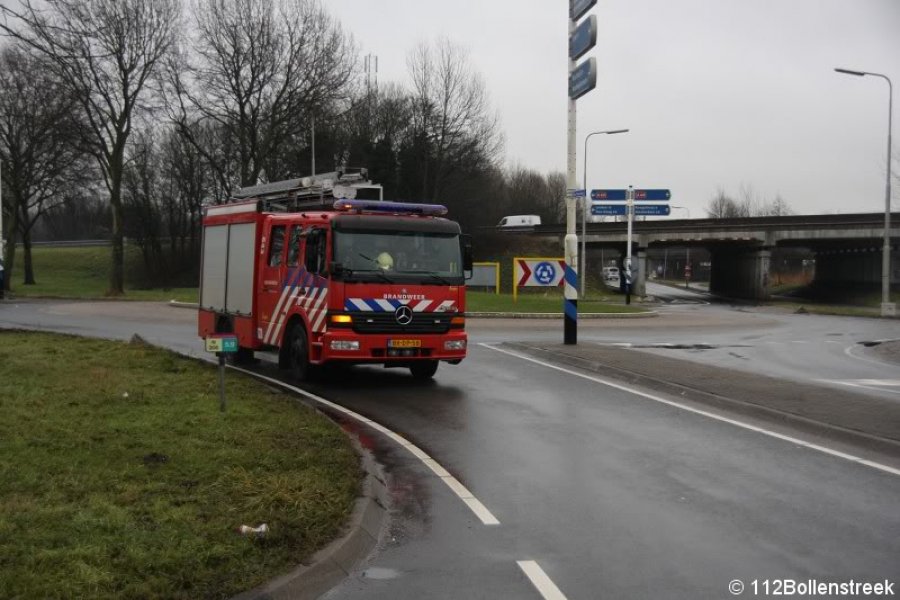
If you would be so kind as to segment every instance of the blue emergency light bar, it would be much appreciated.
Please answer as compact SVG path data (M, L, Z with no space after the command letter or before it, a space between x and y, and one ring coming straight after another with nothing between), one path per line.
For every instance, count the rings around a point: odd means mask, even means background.
M395 214L415 214L431 216L442 216L447 214L448 210L445 206L434 204L423 204L399 202L360 200L338 200L333 205L334 209L339 211L378 212L385 212Z

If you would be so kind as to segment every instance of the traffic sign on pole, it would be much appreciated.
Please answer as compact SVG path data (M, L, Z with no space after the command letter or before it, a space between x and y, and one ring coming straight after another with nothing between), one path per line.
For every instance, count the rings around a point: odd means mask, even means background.
M634 204L634 216L668 216L670 213L670 206L663 204Z
M591 191L591 200L606 200L615 201L619 200L623 201L626 200L626 194L627 190L623 189L614 189L610 190L596 189Z
M591 57L579 65L570 72L569 81L569 96L573 101L579 98L595 88L597 75L596 62L595 58Z
M626 215L626 204L592 204L591 209L591 214L595 216L611 216Z
M582 56L589 50L595 46L597 35L597 21L595 15L591 15L575 29L574 33L569 38L569 55L571 59L576 60Z
M572 198L584 198L587 192L583 189L567 189L567 197Z
M671 197L671 192L667 189L634 189L634 200L668 201Z
M587 11L595 5L597 0L570 0L570 18L575 21L579 20Z

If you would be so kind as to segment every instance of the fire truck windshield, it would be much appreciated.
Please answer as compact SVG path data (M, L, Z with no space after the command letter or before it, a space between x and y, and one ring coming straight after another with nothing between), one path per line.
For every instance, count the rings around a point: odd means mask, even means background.
M333 260L341 265L344 280L366 280L384 275L397 282L426 281L430 284L457 285L463 283L463 276L459 238L457 234L430 231L400 231L390 232L367 230L335 230Z

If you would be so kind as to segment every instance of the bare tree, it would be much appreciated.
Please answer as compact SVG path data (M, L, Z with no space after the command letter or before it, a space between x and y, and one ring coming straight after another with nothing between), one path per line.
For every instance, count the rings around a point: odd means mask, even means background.
M779 193L770 203L760 199L750 184L742 183L739 189L739 199L737 200L727 194L722 188L718 188L715 196L709 202L706 209L708 216L712 218L742 218L764 216L784 216L794 214L787 201Z
M251 185L266 177L264 163L300 132L306 132L311 118L328 105L347 96L356 56L354 42L329 15L317 0L198 0L194 7L196 35L180 64L175 63L170 73L171 112L182 132L215 167L221 184L225 186L234 183L234 172L195 134L194 123L210 124L223 135L236 150L239 185Z
M53 72L61 79L83 113L85 125L82 132L83 141L98 162L109 196L112 220L112 264L109 294L124 294L124 257L122 181L127 145L135 115L159 64L174 42L179 14L178 0L19 0L19 10L0 7L6 19L0 26L0 30L39 53Z
M24 285L35 284L35 279L31 254L31 233L35 224L42 216L68 199L70 189L82 182L87 170L77 144L77 122L73 116L76 105L61 83L38 59L19 48L12 46L4 49L0 55L0 87L5 91L0 97L0 157L4 164L3 175L7 191L4 200L9 221L10 237L21 236L24 254ZM7 271L4 287L9 289L16 249L15 242L6 246L5 262Z
M764 204L763 211L764 215L759 216L787 216L793 214L793 211L786 200L780 194L776 194L775 198L772 202Z
M739 216L739 210L738 203L731 197L727 195L723 188L718 188L715 196L711 199L706 208L706 212L710 218L731 218Z
M492 169L504 146L497 115L490 110L490 104L484 81L472 66L466 52L443 37L432 47L422 43L408 57L407 64L413 83L412 137L421 157L422 196L427 199L441 199L451 177L480 162L483 170Z

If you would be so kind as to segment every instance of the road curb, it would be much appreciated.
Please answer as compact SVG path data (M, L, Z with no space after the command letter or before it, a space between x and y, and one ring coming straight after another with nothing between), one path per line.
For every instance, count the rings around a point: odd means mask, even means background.
M344 534L315 554L304 564L255 588L233 596L230 600L313 600L320 597L345 579L374 549L387 522L389 496L383 469L370 452L362 447L356 438L351 436L354 445L361 457L361 467L366 474L362 486L362 494L356 501Z
M560 319L563 317L562 313L514 313L492 312L466 312L466 318L498 318L521 319ZM659 316L658 311L652 310L638 313L579 313L578 318L583 319L616 318L646 318ZM175 308L181 308L198 309L200 304L196 303L182 302L174 300L170 300L168 305Z
M169 301L168 305L175 308L180 308L199 309L199 303L195 303L179 301L173 299Z
M466 318L496 318L519 319L563 319L563 313L513 313L491 312L476 312L474 313L466 312ZM648 310L648 311L636 313L592 313L578 312L578 319L597 319L620 318L632 319L635 318L650 318L659 316L659 312L654 310Z

